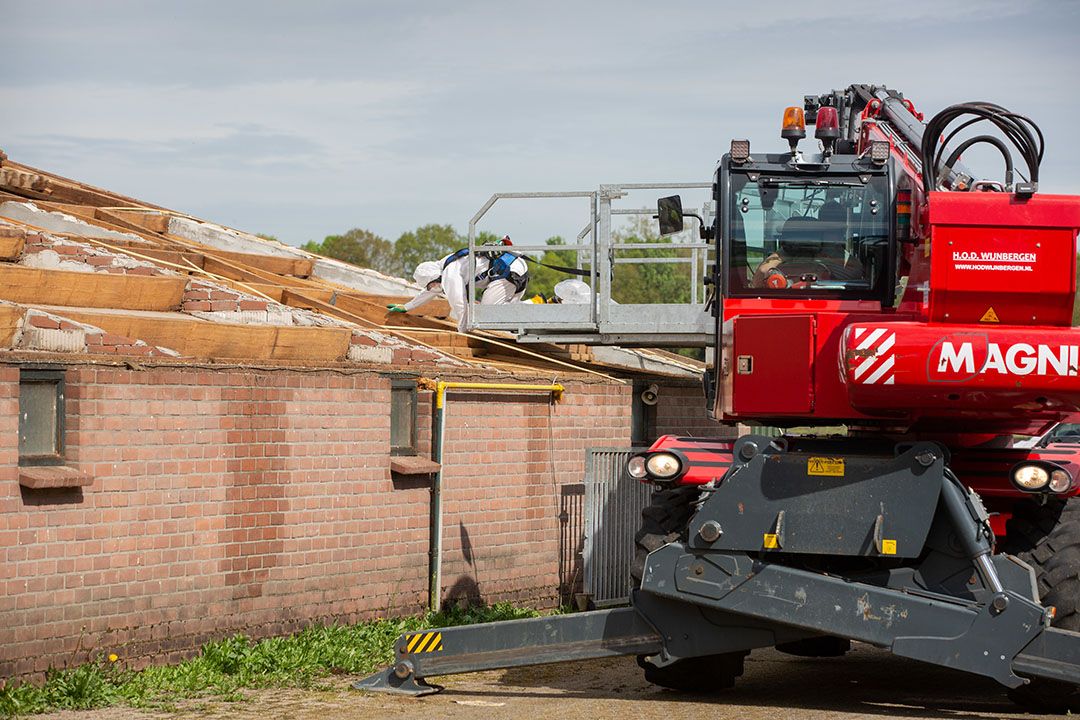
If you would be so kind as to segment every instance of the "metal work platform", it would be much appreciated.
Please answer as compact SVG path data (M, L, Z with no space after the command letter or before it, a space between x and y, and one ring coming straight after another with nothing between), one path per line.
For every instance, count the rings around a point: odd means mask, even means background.
M587 200L589 216L571 244L558 245L514 243L513 249L539 259L546 250L570 251L576 254L576 267L589 272L583 279L592 289L591 303L482 305L475 300L475 292L469 292L468 323L469 329L510 331L516 334L520 342L546 342L647 347L704 347L712 343L716 320L708 310L703 278L714 258L713 247L704 241L646 242L622 242L613 231L613 218L628 217L651 218L656 214L655 201L651 207L617 207L617 203L632 192L656 190L657 197L680 191L710 189L711 183L628 183L602 185L595 191L495 193L469 222L469 248L476 249L477 225L499 201L580 198ZM682 297L669 303L621 304L615 299L619 296L617 265L664 263L687 267L688 303ZM710 222L711 210L705 202L700 210L687 209ZM656 251L643 258L641 251ZM687 227L696 236L697 227Z

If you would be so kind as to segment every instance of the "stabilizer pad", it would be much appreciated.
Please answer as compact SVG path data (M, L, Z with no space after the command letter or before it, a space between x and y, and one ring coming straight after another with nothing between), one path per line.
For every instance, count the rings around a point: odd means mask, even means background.
M411 673L404 678L399 677L391 668L376 673L352 684L355 689L376 692L400 694L417 697L439 693L444 687L440 686L427 684L422 678L417 678Z

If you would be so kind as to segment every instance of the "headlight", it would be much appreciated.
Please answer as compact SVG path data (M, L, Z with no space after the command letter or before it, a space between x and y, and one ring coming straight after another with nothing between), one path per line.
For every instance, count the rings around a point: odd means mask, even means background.
M627 463L627 473L634 479L641 479L645 478L647 474L645 457L638 455L630 458Z
M1072 489L1073 483L1073 478L1066 470L1060 469L1056 469L1051 472L1048 486L1051 491L1055 493L1065 493Z
M1051 474L1047 469L1039 465L1027 464L1023 464L1016 467L1013 471L1012 476L1012 480L1015 486L1024 491L1031 492L1036 492L1044 490L1050 482Z
M662 452L650 455L645 464L649 474L659 479L665 479L673 477L679 473L681 469L681 462L676 456L670 453Z
M1068 470L1054 463L1045 461L1029 461L1015 466L1012 472L1011 479L1014 486L1023 492L1047 492L1059 494L1069 493L1075 486L1075 480L1073 474Z

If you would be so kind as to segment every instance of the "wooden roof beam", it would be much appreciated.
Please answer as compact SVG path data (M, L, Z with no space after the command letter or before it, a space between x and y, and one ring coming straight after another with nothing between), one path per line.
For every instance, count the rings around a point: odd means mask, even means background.
M109 208L101 211L109 216L117 218L140 227L146 231L158 234L167 234L171 214L161 212L154 210L134 210Z
M0 348L10 348L14 340L16 334L26 313L26 308L15 305L0 304Z
M136 206L159 209L163 208L35 168L6 160L0 170L0 190L34 199L41 200L99 207L115 207Z
M188 279L184 277L113 274L104 272L86 272L33 268L9 264L0 264L0 299L18 303L139 310L167 311L179 309Z
M425 317L410 313L389 315L385 304L370 301L363 297L353 294L339 293L334 299L332 304L349 312L381 325L386 324L388 318L392 317L395 324L413 327L443 329L450 331L456 331L456 325L439 319Z
M59 205L52 203L41 203L40 205L43 209L56 210L74 215L93 225L115 232L137 236L155 245L163 245L163 238L136 225L119 218L110 217L108 213L101 211L96 208L76 205Z
M310 276L313 268L314 262L310 260L282 257L278 256L226 251L208 248L200 252L232 262L274 274L305 278Z
M87 308L62 308L41 306L46 311L75 321L93 325L111 333L145 341L149 344L172 349L184 356L198 359L255 360L285 360L312 363L345 361L351 340L351 328L250 325L212 322L175 313L124 312Z
M283 301L290 306L312 310L316 310L326 315L339 318L363 326L372 326L375 331L406 340L411 343L430 349L445 352L468 362L471 361L472 353L449 352L443 347L420 340L405 333L386 329L379 323L367 320L365 317L353 314L336 305L332 305L315 299L303 291L287 289L284 294Z
M0 226L0 260L7 261L14 261L18 259L22 252L25 244L25 238L26 232L21 228L10 226Z

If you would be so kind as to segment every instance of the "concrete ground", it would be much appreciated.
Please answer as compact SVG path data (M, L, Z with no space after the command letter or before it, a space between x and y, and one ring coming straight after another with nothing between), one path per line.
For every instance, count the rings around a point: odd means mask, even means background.
M678 720L682 719L805 720L849 718L976 719L1041 717L1027 714L1010 702L1002 688L992 681L896 658L882 651L860 645L841 659L799 659L770 650L754 652L746 662L746 672L735 689L716 695L691 695L662 690L645 682L632 657L442 677L435 680L446 687L442 693L420 699L352 691L348 678L334 678L330 689L315 691L253 691L243 703L193 702L176 711L155 714L117 708L88 712L68 712L42 717L51 720L234 718L254 720L375 720L401 718L492 720Z

